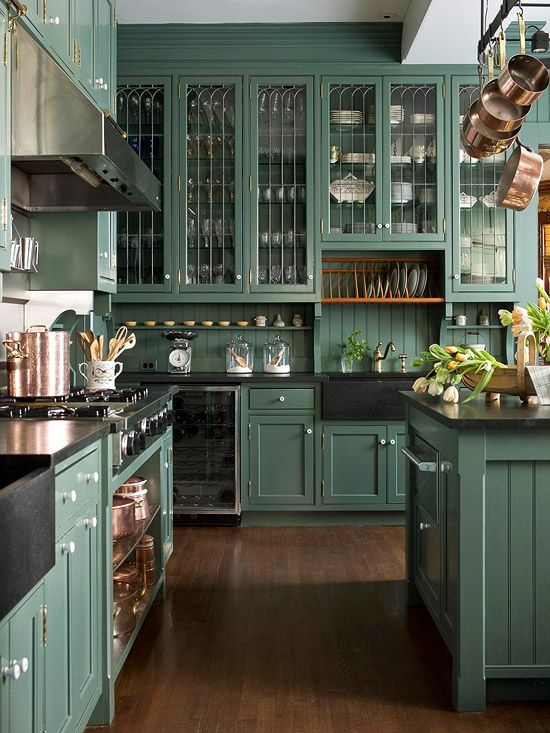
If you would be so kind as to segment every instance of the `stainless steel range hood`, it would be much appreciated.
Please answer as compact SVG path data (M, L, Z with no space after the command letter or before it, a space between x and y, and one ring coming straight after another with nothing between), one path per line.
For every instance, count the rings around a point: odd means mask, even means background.
M29 212L55 212L160 210L162 185L126 141L122 131L107 114L98 109L77 86L25 31L17 27L13 43L12 86L12 203Z

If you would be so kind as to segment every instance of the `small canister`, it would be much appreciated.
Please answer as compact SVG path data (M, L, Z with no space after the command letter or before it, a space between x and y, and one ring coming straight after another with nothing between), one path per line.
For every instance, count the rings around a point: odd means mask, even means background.
M454 316L455 325L460 326L466 326L467 324L467 319L466 315L462 314L459 314Z
M238 374L251 373L253 369L253 361L254 355L253 346L244 340L239 334L231 342L227 344L226 351L226 372Z
M139 592L140 598L144 596L148 588L154 585L155 579L154 537L145 534L136 548L136 563L138 568L139 580Z
M478 324L481 326L488 326L490 325L489 314L487 310L482 308L479 312L478 317Z
M264 372L278 374L290 373L290 347L288 343L284 341L278 335L264 345Z

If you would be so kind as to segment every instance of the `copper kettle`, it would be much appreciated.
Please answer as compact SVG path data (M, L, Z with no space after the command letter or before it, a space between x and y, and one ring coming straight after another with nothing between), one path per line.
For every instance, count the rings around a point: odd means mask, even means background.
M68 396L70 387L70 334L66 331L49 331L44 325L30 326L25 332L8 332L3 342L6 347L8 379L8 396L20 398L49 397Z

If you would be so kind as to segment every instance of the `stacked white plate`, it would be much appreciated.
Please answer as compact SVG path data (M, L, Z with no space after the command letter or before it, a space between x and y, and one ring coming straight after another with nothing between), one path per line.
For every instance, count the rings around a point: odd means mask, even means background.
M369 105L367 111L367 124L372 125L376 123L375 105Z
M404 110L403 106L399 105L390 105L390 124L395 125L402 123L404 120Z
M352 233L365 234L374 233L376 228L374 222L364 222L354 222L352 228Z
M364 119L362 111L348 110L330 110L330 120L332 123L345 124L350 124L354 125L359 124L363 124Z
M391 203L406 203L412 200L413 196L412 191L412 183L408 182L392 182L391 185Z
M465 192L461 192L459 198L459 207L462 209L471 209L477 202L477 198L468 194Z
M423 125L430 125L434 123L435 119L435 115L428 113L415 113L410 116L410 121L412 124Z
M391 156L390 157L390 163L395 164L409 164L413 161L410 155L393 155Z
M369 164L371 165L375 163L375 157L376 157L374 153L344 153L341 157L341 163L356 163Z
M392 233L407 234L412 234L418 232L418 224L414 222L392 222L391 229Z

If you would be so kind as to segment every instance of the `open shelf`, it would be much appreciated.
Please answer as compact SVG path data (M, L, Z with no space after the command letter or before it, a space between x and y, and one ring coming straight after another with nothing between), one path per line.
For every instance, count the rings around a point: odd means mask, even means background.
M113 572L121 565L135 548L145 533L160 510L160 505L150 505L150 516L146 519L136 521L137 530L133 534L115 541L113 545Z
M164 580L164 573L161 573L155 584L148 589L145 594L139 601L139 605L136 614L136 624L133 630L127 634L113 638L112 661L112 676L115 681L129 653L153 602Z
M473 324L461 326L452 324L454 325L447 325L446 328L448 330L474 330L501 329L506 328L505 326L493 324L489 325Z
M155 331L159 330L164 331L170 330L201 331L264 331L268 330L281 331L304 331L311 330L312 326L275 326L271 325L261 326L215 326L202 326L198 325L194 326L187 326L176 323L174 326L164 326L160 325L154 326L142 326L126 327L132 331L136 330L147 331Z

